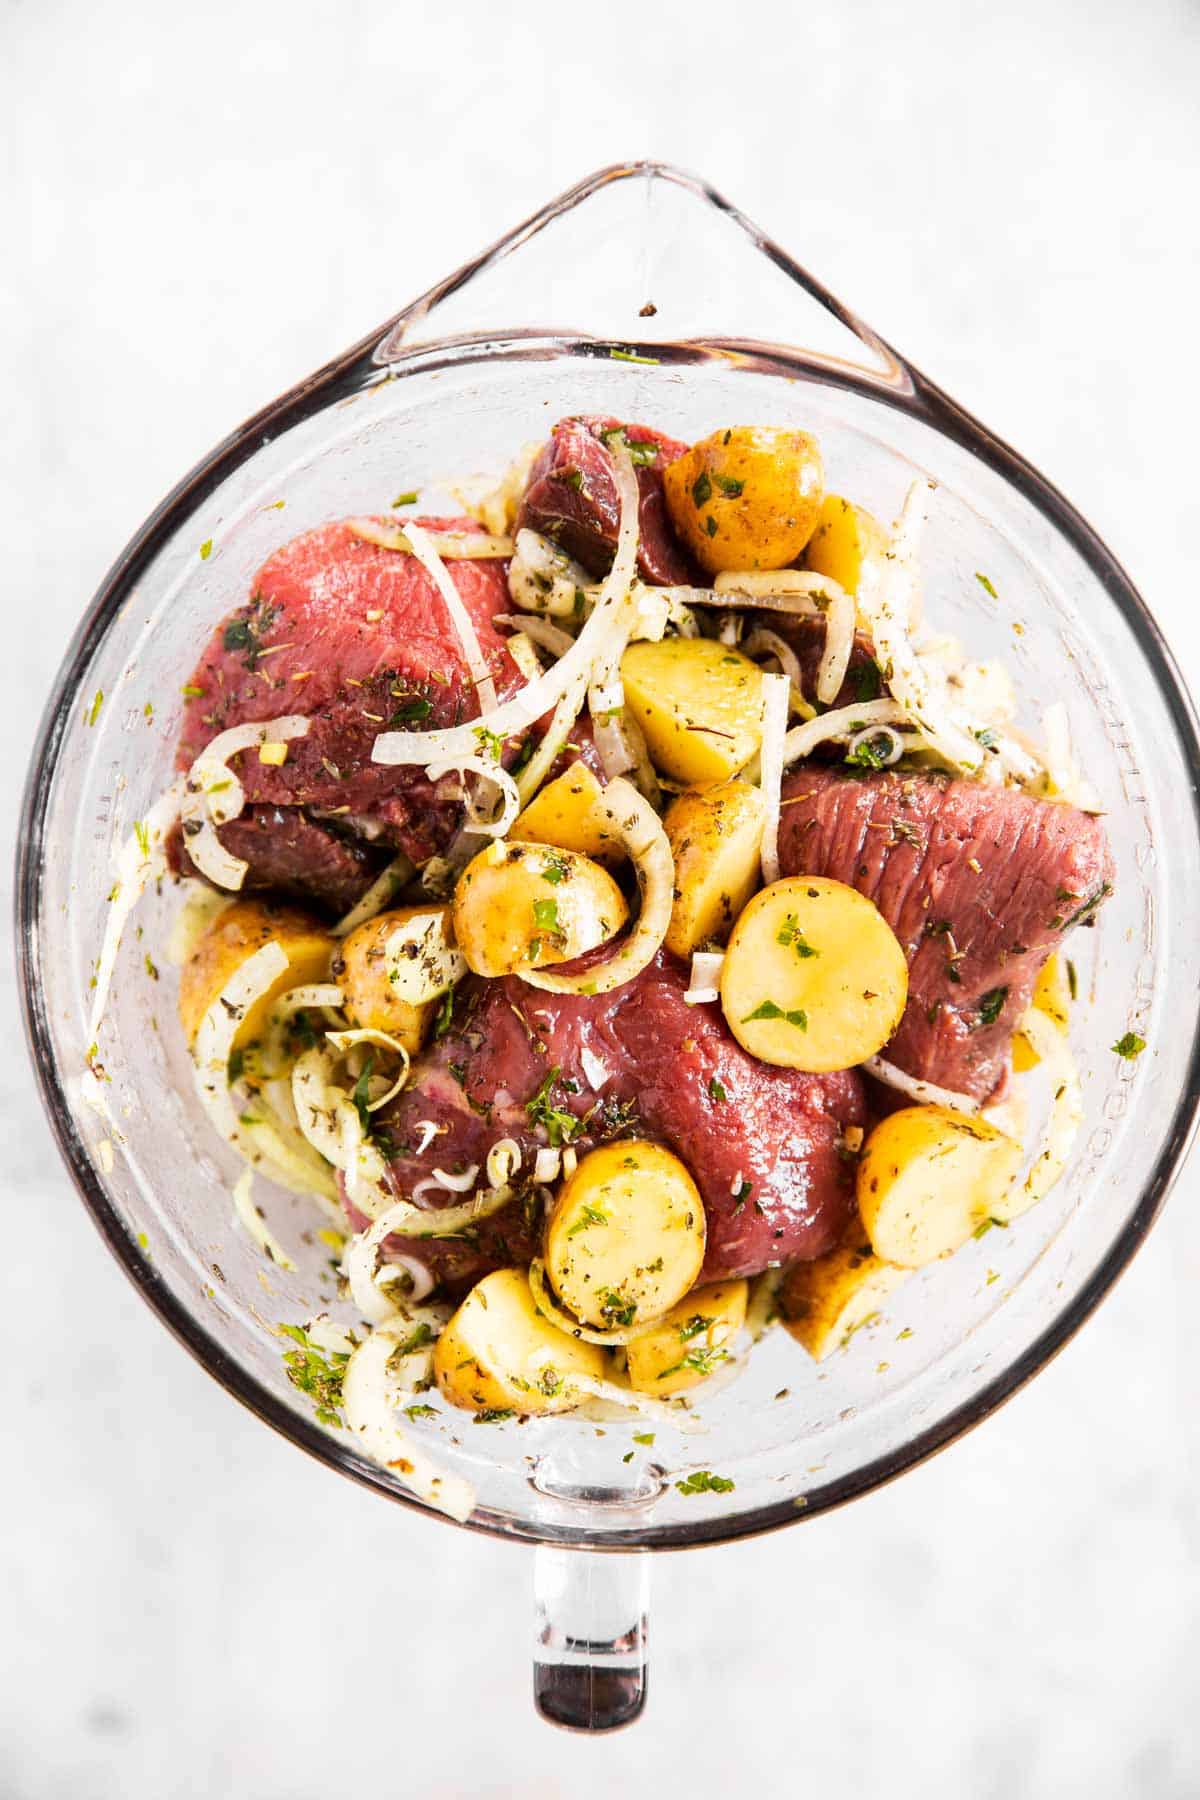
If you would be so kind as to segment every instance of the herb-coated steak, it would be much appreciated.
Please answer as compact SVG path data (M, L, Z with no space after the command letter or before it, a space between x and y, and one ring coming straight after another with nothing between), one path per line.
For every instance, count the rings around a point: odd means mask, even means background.
M782 873L822 875L845 882L871 899L894 930L909 961L909 1000L902 1022L884 1055L910 1074L982 1100L993 1091L1006 1073L1013 1029L1027 1007L1038 972L1072 926L1089 921L1111 888L1113 864L1102 822L1070 806L964 779L887 772L860 776L808 763L785 779L779 843Z
M306 901L338 915L351 911L379 872L388 855L310 818L301 808L254 805L220 828L218 835L225 848L248 864L242 892L270 891ZM175 873L196 875L181 832L174 833L168 850Z
M852 1187L840 1145L844 1127L864 1120L863 1088L856 1071L811 1075L769 1067L746 1055L730 1034L717 1004L688 1006L686 967L663 952L640 976L609 994L579 998L538 991L515 977L489 982L469 978L459 991L449 1031L417 1060L409 1085L380 1118L393 1150L388 1177L400 1197L438 1168L452 1174L473 1163L483 1169L490 1146L508 1136L521 1145L527 1177L540 1145L572 1143L580 1154L611 1137L644 1135L664 1143L687 1164L705 1203L708 1239L702 1280L755 1273L775 1263L817 1256L835 1242L845 1222ZM494 1240L471 1273L529 1254L527 1243L496 1247ZM389 1245L437 1266L420 1241L394 1237ZM440 1133L420 1156L412 1153L427 1119Z

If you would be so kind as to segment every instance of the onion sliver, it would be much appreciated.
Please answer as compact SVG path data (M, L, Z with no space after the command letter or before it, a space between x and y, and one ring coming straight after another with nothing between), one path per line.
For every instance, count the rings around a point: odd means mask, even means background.
M307 735L311 720L305 715L285 715L273 719L237 726L218 734L197 757L185 777L180 807L186 849L193 865L215 885L233 891L241 888L249 864L225 850L216 828L239 817L245 805L244 785L228 765L229 757L268 742L284 742Z
M341 1053L362 1044L383 1048L400 1059L400 1074L380 1097L367 1103L367 1113L373 1113L385 1105L403 1089L407 1081L411 1064L409 1053L396 1037L377 1028L362 1027L344 1031L327 1031L325 1040Z
M912 1076L877 1054L866 1059L860 1066L883 1084L893 1088L919 1104L934 1104L962 1114L973 1115L980 1111L981 1103L971 1097Z
M1071 1154L1084 1114L1080 1079L1067 1032L1039 1008L1030 1007L1017 1027L1039 1058L1052 1087L1050 1110L1039 1149L1023 1182L1015 1183L1006 1198L993 1209L996 1217L1005 1221L1018 1217L1043 1198L1061 1176Z
M461 1477L443 1471L396 1425L395 1412L402 1396L412 1392L417 1383L391 1367L396 1351L405 1339L396 1332L377 1328L351 1355L343 1374L342 1397L347 1424L358 1448L372 1461L399 1474L408 1490L418 1499L461 1523L468 1519L475 1505L474 1492Z
M763 674L762 679L762 733L760 755L760 787L764 803L764 823L761 848L761 866L764 884L770 885L779 879L780 870L778 848L782 778L784 766L784 751L788 725L790 686L786 676Z
M544 649L555 658L562 656L573 646L575 639L568 633L541 616L522 614L495 614L493 624L511 626L517 634L526 636L536 645ZM511 651L512 639L508 645Z
M783 748L783 760L785 766L808 756L821 744L832 739L849 738L868 726L903 724L908 719L905 709L895 700L878 699L829 711L791 729L786 736Z
M279 943L272 939L241 964L201 1019L193 1045L192 1053L199 1098L223 1138L236 1146L238 1138L238 1118L228 1078L228 1063L237 1031L248 1010L288 968L288 958Z
M389 1205L375 1217L371 1225L348 1241L343 1254L342 1268L353 1296L363 1316L373 1323L395 1311L394 1303L379 1290L377 1275L380 1248L386 1238L394 1233L413 1239L459 1236L503 1208L512 1200L512 1189L503 1184L462 1205L435 1210L417 1207L406 1201Z
M528 984L548 991L591 995L610 991L634 978L651 961L665 938L673 904L674 864L671 849L660 820L651 805L621 776L602 789L592 774L579 763L578 780L592 789L588 796L593 810L603 814L616 841L623 846L633 862L641 894L641 911L631 932L604 961L570 975L549 968L521 970L518 976Z
M503 799L500 812L491 819L481 818L472 800L468 798L469 831L473 835L500 837L506 834L520 809L520 796L515 779L494 760L475 755L429 765L426 770L429 781L435 782L450 772L473 773L494 784Z
M355 905L332 929L332 935L339 939L347 936L360 925L369 921L387 908L395 896L415 874L415 864L401 852L388 864Z
M536 1310L549 1322L566 1335L592 1344L611 1347L628 1344L658 1329L660 1321L656 1320L606 1331L590 1328L580 1323L558 1305L548 1290L542 1260L534 1258L527 1272L530 1290Z
M541 785L550 768L561 752L582 709L587 689L588 674L585 669L563 694L557 704L549 727L533 756L517 776L517 785L522 805L527 804Z
M719 984L724 958L724 952L696 951L692 956L688 990L684 994L685 1003L691 1005L719 1001Z
M438 557L453 560L491 560L509 558L515 550L511 536L464 532L429 532L417 526L424 541ZM381 522L364 516L346 521L352 534L362 540L392 551L417 554L412 535L412 522Z
M783 570L722 573L715 578L713 603L727 604L730 596L743 596L764 610L803 615L819 614L825 621L825 641L816 681L816 698L824 705L831 705L844 682L854 644L856 613L854 597L832 579L815 573Z
M463 652L465 662L478 698L480 716L492 713L496 707L495 681L481 647L471 616L444 562L425 531L409 520L404 527L412 552L433 581L444 601Z
M594 612L571 648L559 661L488 716L488 729L504 738L521 732L549 711L582 675L587 681L594 667L618 661L637 609L630 593L637 553L638 519L638 487L627 449L615 442L612 451L615 478L621 505L621 522L614 562L600 589ZM478 746L474 727L466 724L440 731L382 733L373 741L372 761L391 766L451 761L474 753Z
M96 1040L104 1013L125 925L147 887L168 873L165 842L180 813L184 782L179 777L157 800L121 846L114 863L115 880L110 891L104 937L95 972L95 981L88 1033L91 1042Z
M253 1191L254 1170L246 1168L235 1183L232 1192L235 1214L251 1238L272 1262L287 1271L295 1271L296 1265L270 1231L261 1212L254 1204Z

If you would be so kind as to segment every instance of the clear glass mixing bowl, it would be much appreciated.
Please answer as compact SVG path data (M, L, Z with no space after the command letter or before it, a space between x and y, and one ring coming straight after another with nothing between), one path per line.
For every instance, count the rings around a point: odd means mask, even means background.
M693 439L725 421L795 423L820 434L830 484L892 517L914 472L939 483L925 555L927 611L983 654L1007 659L1031 724L1050 701L1064 700L1087 775L1105 802L1119 871L1115 896L1073 946L1084 998L1074 1030L1087 1118L1069 1174L1036 1211L907 1282L884 1318L819 1368L782 1334L761 1343L741 1380L701 1406L702 1435L658 1428L652 1447L632 1443L638 1425L567 1418L483 1425L443 1414L413 1426L478 1495L470 1528L538 1545L535 1691L543 1713L567 1724L601 1729L636 1717L645 1694L645 1551L706 1545L812 1518L909 1468L983 1418L1049 1359L1095 1306L1144 1238L1186 1149L1197 1112L1197 722L1168 652L1130 580L1060 493L913 369L712 190L668 166L642 164L606 170L580 185L241 428L186 477L130 542L82 621L52 694L28 783L18 875L18 930L27 1025L41 1087L63 1155L105 1239L159 1316L230 1391L299 1446L397 1503L416 1506L399 1477L362 1459L287 1380L276 1324L325 1309L351 1323L305 1202L263 1186L264 1210L299 1265L293 1274L267 1265L233 1221L229 1191L238 1169L199 1109L174 1013L174 971L156 951L160 981L146 979L143 954L164 940L173 896L148 897L123 951L101 1049L112 1125L89 1106L84 1078L89 987L112 881L110 852L169 780L183 680L214 620L246 595L253 571L284 537L468 468L495 469L562 413L607 412ZM729 1491L685 1494L676 1484L700 1467L731 1479ZM1108 1047L1130 1028L1150 1045L1135 1063Z

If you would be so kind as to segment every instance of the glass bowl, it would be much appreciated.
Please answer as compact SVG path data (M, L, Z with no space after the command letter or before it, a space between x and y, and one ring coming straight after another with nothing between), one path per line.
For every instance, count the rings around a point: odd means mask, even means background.
M277 1326L324 1311L353 1324L306 1203L260 1183L264 1212L298 1267L269 1266L234 1221L229 1194L238 1167L197 1106L165 955L172 894L148 895L123 948L102 1041L104 1116L85 1068L89 984L104 924L113 850L170 779L183 680L215 619L244 597L254 570L283 539L326 520L385 507L391 495L472 469L495 470L563 413L606 412L691 439L724 422L796 423L819 433L831 485L891 518L916 472L939 484L924 556L927 614L985 655L1008 660L1030 725L1051 701L1065 701L1077 751L1107 810L1119 877L1097 927L1072 941L1084 998L1073 1028L1087 1116L1068 1175L1035 1211L908 1280L884 1315L819 1367L779 1332L759 1345L741 1379L697 1408L697 1431L657 1428L652 1446L633 1441L642 1422L565 1418L486 1424L440 1413L412 1427L477 1494L469 1528L538 1546L535 1694L546 1717L597 1730L635 1717L645 1696L645 1551L707 1545L812 1519L911 1467L987 1415L1052 1356L1097 1304L1145 1237L1192 1137L1198 1092L1196 996L1200 947L1191 911L1200 883L1196 720L1172 659L1129 579L1070 504L701 181L659 164L607 169L582 183L235 432L178 485L132 540L102 585L65 656L32 760L20 843L17 922L26 1024L43 1095L65 1160L106 1241L160 1317L228 1390L303 1449L397 1503L418 1507L398 1475L366 1461L289 1381ZM1135 1063L1109 1049L1129 1029L1150 1046ZM728 1478L725 1491L682 1491L701 1468Z

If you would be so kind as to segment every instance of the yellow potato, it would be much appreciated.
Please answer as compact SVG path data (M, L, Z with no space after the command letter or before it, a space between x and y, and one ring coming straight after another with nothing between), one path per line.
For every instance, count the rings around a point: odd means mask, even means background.
M1024 1161L1022 1145L985 1122L935 1105L901 1109L882 1120L867 1137L858 1167L856 1187L860 1216L876 1255L903 1268L917 1268L955 1251L993 1216Z
M546 1271L555 1293L582 1323L601 1328L624 1327L661 1317L693 1286L704 1260L707 1217L697 1189L685 1165L663 1146L632 1139L610 1143L585 1155L562 1188L547 1222L544 1253Z
M491 843L467 865L456 886L451 909L455 940L470 969L484 977L495 977L562 962L590 950L613 936L627 920L628 908L618 885L603 867L577 852L511 840Z
M233 1047L242 1047L261 1035L272 1000L292 987L326 981L332 954L338 945L319 920L294 906L244 898L221 910L199 937L181 969L178 1013L189 1045L194 1039L205 1014L242 964L269 942L276 941L288 957L288 967L262 998L249 1008L237 1031Z
M889 545L888 535L873 515L838 495L827 494L822 506L817 526L804 552L804 566L835 581L850 594L857 594L864 577L881 572Z
M735 780L685 792L672 801L663 821L675 864L674 901L665 944L675 954L685 958L701 944L725 940L734 922L759 883L760 851L765 809L761 790L743 781Z
M1042 1012L1064 1032L1069 1029L1070 995L1065 970L1058 956L1054 955L1047 960L1037 978L1031 998L1031 1004ZM1013 1038L1012 1065L1015 1072L1024 1072L1036 1066L1041 1059L1026 1037L1018 1031Z
M722 965L720 993L726 1020L742 1047L764 1062L816 1073L853 1067L881 1049L898 1026L907 1000L908 970L902 947L873 903L848 886L826 878L798 876L776 882L755 896L737 919Z
M666 775L687 784L724 780L738 772L758 750L761 739L762 670L741 652L712 640L698 637L640 641L627 648L620 668L628 706L644 734L652 760Z
M585 765L581 763L573 766L542 788L514 822L510 835L514 840L552 845L577 852L605 864L618 864L625 852L615 840L607 816L595 804L596 785Z
M894 1289L907 1277L909 1271L885 1262L874 1254L862 1224L857 1219L845 1242L833 1251L810 1262L797 1264L788 1274L781 1289L779 1307L787 1331L819 1362L848 1340L859 1327L872 1321Z
M742 1278L695 1288L656 1324L655 1329L627 1345L627 1370L630 1386L637 1391L660 1396L672 1396L704 1381L727 1360L732 1344L745 1322L749 1284Z
M744 426L715 431L666 468L664 477L667 505L676 532L706 572L782 568L794 562L806 546L817 523L823 495L823 466L817 440L805 432L760 426Z
M396 1038L412 1056L420 1050L437 1008L438 995L417 1003L403 996L399 989L396 949L407 930L418 953L435 920L443 921L438 940L446 938L450 908L430 906L392 909L361 925L345 939L330 971L344 990L346 1015L353 1027L377 1030ZM389 942L394 948L389 957Z
M572 1385L572 1375L604 1380L609 1367L606 1351L572 1338L547 1322L534 1307L524 1269L500 1269L486 1276L473 1287L438 1337L433 1356L433 1372L442 1395L454 1405L473 1411L510 1410L523 1414L561 1413L580 1403L580 1390Z

